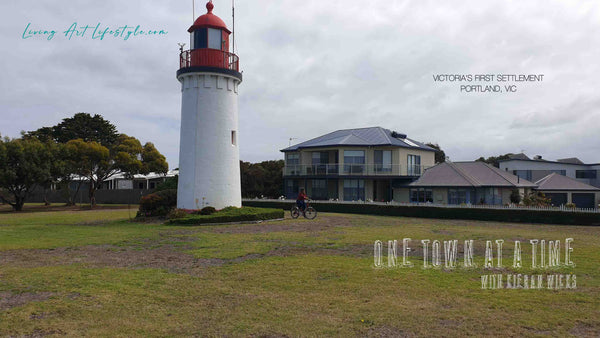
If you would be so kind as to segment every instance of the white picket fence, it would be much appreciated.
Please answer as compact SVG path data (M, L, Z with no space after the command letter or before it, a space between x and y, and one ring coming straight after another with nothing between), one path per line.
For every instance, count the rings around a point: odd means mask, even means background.
M528 207L520 205L483 205L465 204L455 205L426 203L402 203L393 201L389 202L354 201L341 201L331 200L327 201L323 200L310 200L311 204L327 203L346 204L356 205L358 204L381 205L387 205L411 207L424 207L447 208L457 208L480 209L495 209L518 210L533 210L538 211L561 212L588 213L600 213L600 209L596 208L568 208L564 206L556 207ZM253 199L242 199L245 201L255 201L276 202L280 202L293 204L296 200L284 199L262 199L257 198Z

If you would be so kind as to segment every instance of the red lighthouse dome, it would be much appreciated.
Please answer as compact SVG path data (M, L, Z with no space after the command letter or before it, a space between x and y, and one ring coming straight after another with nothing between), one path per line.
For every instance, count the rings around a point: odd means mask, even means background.
M192 71L215 71L224 70L229 73L233 71L235 76L241 78L239 71L239 58L234 54L229 52L229 39L231 32L222 19L212 13L214 6L211 0L206 5L207 13L197 18L188 30L190 34L190 50L181 52L180 59L180 69L178 73Z
M220 18L212 13L214 6L211 2L206 3L207 13L197 18L192 26L188 30L188 32L192 32L198 28L202 28L209 27L219 29L224 31L228 33L232 33L228 29L224 21Z

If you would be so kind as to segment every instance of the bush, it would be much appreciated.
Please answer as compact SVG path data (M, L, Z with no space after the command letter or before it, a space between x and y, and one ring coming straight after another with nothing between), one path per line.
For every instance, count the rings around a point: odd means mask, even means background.
M513 189L511 193L510 198L511 203L515 204L519 204L521 201L521 196L518 189L516 188L514 189Z
M189 215L183 218L169 220L168 224L183 225L195 225L213 223L225 223L240 222L257 221L284 218L284 211L279 209L256 208L250 207L245 207L241 208L227 208L209 215Z
M178 175L174 175L176 176L166 178L164 182L158 184L154 191L155 192L157 192L167 190L177 190L178 184Z
M600 213L585 213L566 211L533 210L519 209L495 209L461 208L405 205L376 205L372 204L315 202L310 204L320 212L332 212L339 213L396 216L426 218L455 219L492 221L505 222L581 225L600 225ZM278 208L288 212L294 203L283 202L252 200L243 201L244 206L271 208Z
M175 209L177 201L177 190L171 189L167 190L164 190L144 196L140 200L140 206L138 216L164 216L168 215L171 210Z
M187 217L189 214L186 210L180 209L175 209L168 213L167 219L168 218L171 219L175 219Z
M568 208L572 209L576 208L576 205L573 203L569 203L565 204L565 207Z
M200 210L199 213L201 215L210 215L216 212L217 211L214 207L210 206L207 206Z

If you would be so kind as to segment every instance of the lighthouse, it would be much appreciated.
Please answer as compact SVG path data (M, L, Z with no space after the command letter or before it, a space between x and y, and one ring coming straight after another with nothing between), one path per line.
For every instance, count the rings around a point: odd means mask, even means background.
M200 209L209 205L218 209L230 206L241 207L241 189L239 160L238 107L238 87L242 80L242 75L239 70L239 58L234 54L229 52L229 39L231 32L220 18L213 14L213 5L211 1L206 4L207 13L197 18L188 31L190 35L190 50L180 50L180 67L177 73L177 78L181 85L182 98L180 139L179 172L177 207L181 209Z

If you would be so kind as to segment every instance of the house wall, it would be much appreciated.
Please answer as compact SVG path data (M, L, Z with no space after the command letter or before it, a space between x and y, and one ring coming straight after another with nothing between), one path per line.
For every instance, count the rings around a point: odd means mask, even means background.
M393 190L394 200L395 202L404 203L408 203L410 202L409 195L409 189L407 188L394 188Z
M448 204L448 188L434 188L433 191L433 195L434 203L439 204Z
M592 165L583 165L563 163L539 161L511 160L500 162L500 169L510 172L512 174L513 170L532 170L532 182L538 180L549 174L551 170L565 170L566 176L572 178L589 185L600 187L600 179L580 179L576 178L576 170L600 170L600 164Z

